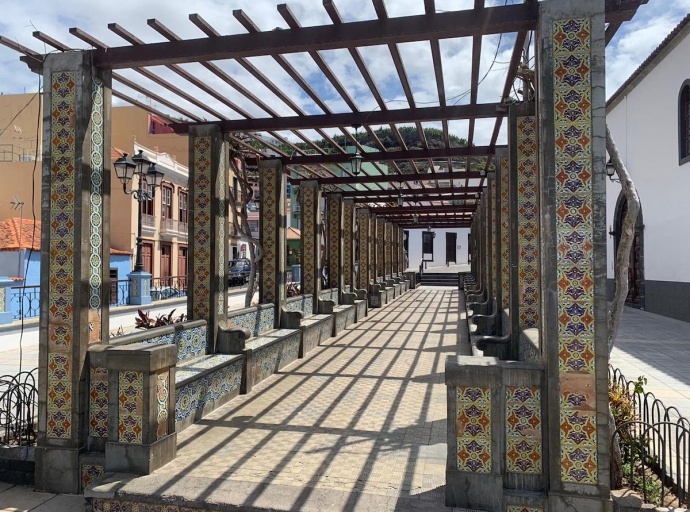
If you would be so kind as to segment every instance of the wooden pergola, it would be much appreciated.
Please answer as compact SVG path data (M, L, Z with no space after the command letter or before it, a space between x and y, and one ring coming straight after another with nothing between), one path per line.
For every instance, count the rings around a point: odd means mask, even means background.
M323 6L331 20L331 25L303 27L286 3L276 7L289 28L262 32L245 11L235 10L232 14L248 33L224 36L197 13L188 18L204 35L195 39L182 39L157 19L148 19L148 25L168 41L148 43L115 22L107 27L125 41L124 46L110 47L79 27L69 29L71 35L93 48L93 64L95 68L112 70L113 96L168 120L177 133L187 133L191 125L217 123L228 138L241 147L264 156L278 155L288 170L288 178L295 186L305 180L318 180L320 184L373 208L387 206L380 212L408 227L413 227L412 214L424 214L422 226L469 227L477 201L473 198L483 189L487 173L491 172L499 135L519 70L530 67L523 57L529 45L528 36L537 26L538 0L526 0L517 4L487 7L484 0L475 0L473 10L438 12L434 0L424 0L425 14L390 18L383 0L372 0L377 19L345 23L334 0L323 0ZM492 103L479 103L480 67L484 37L499 34L514 34L513 48L501 97ZM399 44L425 41L430 47L439 105L421 106L415 100ZM460 99L468 101L460 105L446 94L440 40L472 37L470 89ZM387 45L408 104L403 108L390 109L362 56L362 47ZM374 111L362 111L320 51L347 49L376 103ZM284 56L297 53L307 53L347 107L347 112L335 112L316 91L314 86ZM323 113L309 114L248 58L270 56ZM263 98L223 70L216 62L234 60L294 113L282 116L271 104L274 98ZM647 0L606 0L607 45L624 21L629 21ZM243 100L248 100L266 114L254 118L232 98L218 92L181 64L197 63L227 84ZM348 163L352 155L325 130L340 132L374 169L355 177ZM20 58L35 72L41 72L45 56L0 35L0 42L24 55ZM467 147L452 147L449 129L449 121L468 120ZM494 126L488 146L474 145L477 119L494 119ZM430 148L421 123L441 123L445 147ZM408 148L399 129L401 124L413 124L421 140L421 149ZM374 130L378 127L390 127L401 149L388 152ZM67 52L74 47L38 30L32 36L58 51ZM378 148L367 153L348 128L359 124ZM175 114L167 114L124 93L122 86L150 98ZM185 81L182 88L150 70L150 66L164 66ZM200 91L234 112L232 119L197 97ZM306 135L303 130L313 130L331 146L325 150ZM133 70L147 81L133 81L122 75L119 70ZM183 100L203 111L203 118L179 105ZM282 144L279 148L259 136L264 131ZM151 90L146 82L152 82L166 91L165 97ZM408 162L412 174L403 174L399 162ZM279 132L288 132L302 143L298 145ZM465 163L454 170L453 162L460 159ZM446 167L449 172L435 172L435 166ZM397 206L397 195L403 196L403 206ZM450 186L439 185L441 179Z

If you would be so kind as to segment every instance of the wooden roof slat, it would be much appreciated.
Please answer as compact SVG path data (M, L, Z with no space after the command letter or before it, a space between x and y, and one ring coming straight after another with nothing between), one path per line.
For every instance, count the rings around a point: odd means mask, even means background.
M417 160L436 159L446 157L488 156L495 153L495 147L487 146L466 146L449 149L441 148L434 149L418 150L408 150L380 152L362 152L363 162L405 161L413 159ZM330 164L345 163L349 161L349 155L346 153L336 154L308 155L298 160L301 163L326 163ZM424 180L427 173L417 175L417 180ZM350 134L347 135L354 143L354 137ZM436 173L442 176L444 173Z
M419 181L423 180L427 181L432 180L461 180L467 178L474 179L482 177L480 172L457 172L455 173L429 173L421 175L411 174L367 176L362 176L342 178L330 178L321 180L323 185L338 184L344 184L353 185L369 183L393 183L407 181ZM462 190L460 187L458 190Z
M348 106L354 112L358 112L359 110L356 104L330 67L316 49L308 52L308 53L325 76ZM278 11L291 29L297 29L302 28L299 22L294 15L287 4L279 4Z
M472 59L470 84L470 104L476 104L478 97L479 77L483 38L480 36L474 36L472 40ZM471 146L473 143L475 128L475 119L469 119L467 144ZM485 0L474 0L474 9L478 10L485 7ZM471 170L471 158L467 157L465 164L467 170ZM498 44L500 45L500 40Z
M277 54L272 54L271 56L322 110L327 113L331 113L330 109L314 90L311 86L291 64L287 60L283 55ZM272 31L268 33L261 32L257 25L252 21L244 11L240 10L234 10L233 14L238 21L246 28L251 35L255 37L259 34L271 34L282 31ZM220 36L222 38L229 36Z
M440 195L446 193L461 196L460 198L474 198L476 193L481 191L480 187L469 187L465 188L455 187L441 187L443 188L411 189L403 189L399 192L404 196L410 195L429 194ZM344 197L383 197L398 196L398 190L372 191L368 191L356 190L343 193Z

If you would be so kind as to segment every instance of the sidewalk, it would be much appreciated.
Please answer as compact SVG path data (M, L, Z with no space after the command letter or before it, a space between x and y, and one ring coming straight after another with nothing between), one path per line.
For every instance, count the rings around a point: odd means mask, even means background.
M23 335L21 331L21 322L16 322L0 330L0 375L14 375L19 372L21 359L21 371L30 370L38 366L38 360L39 328L37 319L30 319L25 321ZM121 326L125 333L133 332L138 306L123 306L110 309L109 331L115 333ZM174 309L176 317L187 312L187 300L185 296L184 298L157 301L140 309L151 313L154 317L159 314L168 313ZM244 299L247 288L238 288L228 292L228 309L238 309L244 307Z
M690 357L690 323L626 307L621 323L619 334L610 359L610 364L621 371L629 381L643 375L647 380L645 391L651 392L668 407L673 406L677 407L681 415L690 419Z

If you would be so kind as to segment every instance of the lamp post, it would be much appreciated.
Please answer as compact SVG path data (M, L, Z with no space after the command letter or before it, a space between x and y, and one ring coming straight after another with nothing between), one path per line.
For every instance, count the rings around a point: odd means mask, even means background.
M129 276L131 280L130 295L130 304L147 304L151 302L149 284L151 275L144 271L142 249L142 202L154 199L156 189L160 186L164 174L156 170L155 165L143 154L143 150L139 150L138 154L131 158L126 153L113 163L116 174L122 185L124 194L133 196L138 204L138 218L136 248L136 257L134 270ZM127 187L135 174L138 178L138 188L127 191Z

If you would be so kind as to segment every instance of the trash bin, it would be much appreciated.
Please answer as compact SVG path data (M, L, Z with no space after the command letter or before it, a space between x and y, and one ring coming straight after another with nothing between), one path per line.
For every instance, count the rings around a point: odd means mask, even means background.
M291 270L292 268L292 282L297 282L297 283L301 282L301 265L297 264L296 265L292 265Z

